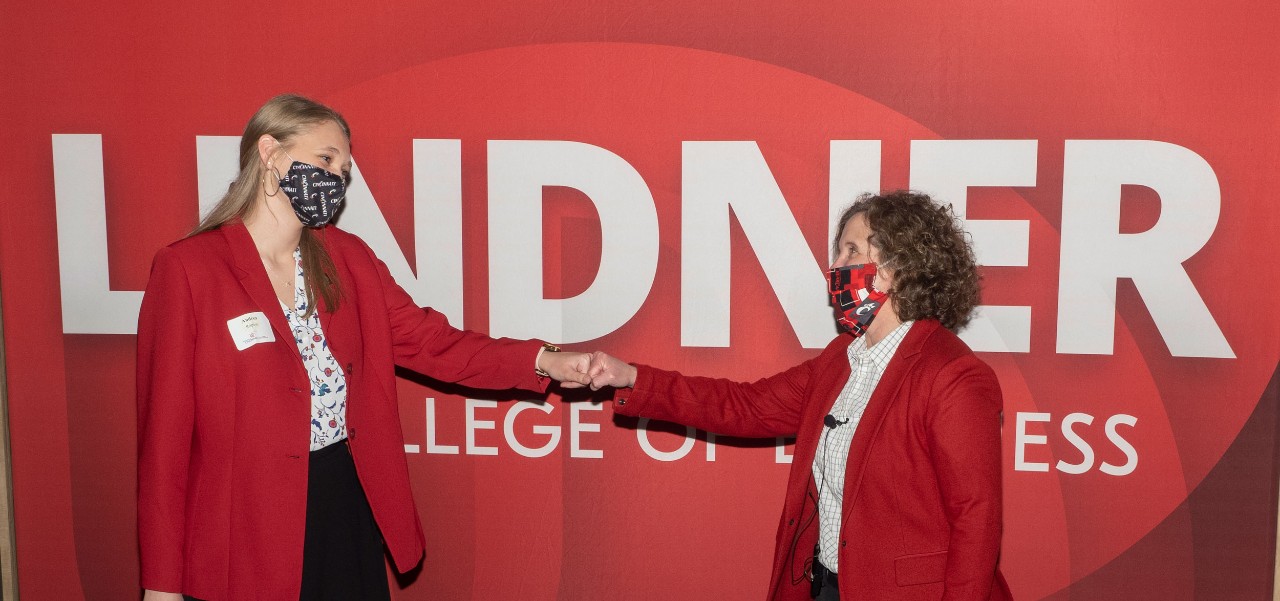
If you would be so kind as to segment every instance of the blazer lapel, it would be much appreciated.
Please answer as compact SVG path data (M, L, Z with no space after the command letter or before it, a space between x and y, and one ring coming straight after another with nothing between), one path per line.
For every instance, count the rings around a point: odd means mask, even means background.
M267 317L279 340L295 348L294 336L283 313L280 303L274 292L253 240L244 225L237 221L224 224L219 229L227 242L240 283L252 300Z
M899 390L918 358L924 341L932 331L938 327L938 323L929 319L915 322L899 346L872 394L852 440L846 466L844 498L842 513L843 521L847 521L858 496L867 464L870 449L880 434L885 419L893 405L899 400Z
M359 355L357 328L353 325L352 320L356 319L354 281L353 277L346 263L329 242L327 235L329 228L327 227L315 232L328 251L333 262L344 294L338 311L331 311L318 294L316 299L322 328L330 350L342 369L348 371L352 369L351 357Z

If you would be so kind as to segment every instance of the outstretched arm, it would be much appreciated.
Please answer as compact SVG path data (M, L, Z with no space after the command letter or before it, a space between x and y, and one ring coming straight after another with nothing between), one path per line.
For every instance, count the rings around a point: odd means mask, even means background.
M558 353L542 352L542 341L491 337L481 333L452 327L443 314L428 307L421 307L395 282L385 264L360 240L360 247L374 267L385 301L392 341L393 360L396 364L439 380L478 388L495 389L519 388L528 390L545 391L548 383L536 370L542 370L548 377L565 383L565 387L574 388L590 384L586 372L590 357L584 353L562 352Z
M619 414L648 417L687 425L724 435L756 438L794 435L797 431L800 417L810 397L808 389L813 360L767 378L749 384L725 379L690 376L640 365L630 365L603 352L597 352L592 354L590 372L592 389L615 386L614 411Z

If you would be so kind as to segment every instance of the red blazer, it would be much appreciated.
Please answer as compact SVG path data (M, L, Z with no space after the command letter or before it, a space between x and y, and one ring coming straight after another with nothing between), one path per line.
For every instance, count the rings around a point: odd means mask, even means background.
M142 588L183 593L209 601L297 599L301 577L310 436L310 385L290 329L248 231L235 223L173 243L157 253L142 305L138 331L138 511ZM479 388L545 390L548 383L534 374L534 361L540 342L497 339L450 327L442 314L416 305L362 241L331 226L318 231L335 262L344 295L338 311L321 310L320 318L334 357L346 368L348 440L359 477L394 564L402 572L414 567L423 555L423 536L411 492L398 412L394 366L399 365L440 380ZM227 321L254 311L267 315L276 340L236 350Z
M1007 600L1010 596L997 566L1001 537L1001 393L993 371L936 320L917 321L901 343L872 396L852 441L846 473L839 564L839 588L842 599L875 600ZM692 377L641 366L634 388L615 393L615 412L672 421L725 435L744 437L797 436L782 515L778 527L768 599L779 601L809 601L809 581L803 576L817 539L812 465L824 420L851 374L846 351L853 338L842 334L816 358L774 376L748 384L719 379Z

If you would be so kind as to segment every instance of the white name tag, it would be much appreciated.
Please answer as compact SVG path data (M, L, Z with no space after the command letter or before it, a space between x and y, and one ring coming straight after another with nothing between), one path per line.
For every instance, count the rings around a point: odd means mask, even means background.
M271 325L266 315L262 312L251 312L229 320L227 324L232 338L238 350L244 350L256 344L276 341Z

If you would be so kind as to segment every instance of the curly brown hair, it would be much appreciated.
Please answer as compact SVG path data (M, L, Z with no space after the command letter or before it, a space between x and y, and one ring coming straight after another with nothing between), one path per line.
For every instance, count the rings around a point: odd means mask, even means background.
M836 232L838 241L849 219L863 213L872 232L869 242L879 251L880 264L894 272L894 285L890 293L898 317L904 321L935 317L946 329L955 330L969 323L973 309L980 303L980 278L969 237L950 205L943 206L926 194L904 190L862 195L841 215Z

